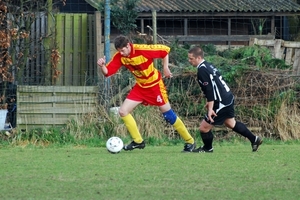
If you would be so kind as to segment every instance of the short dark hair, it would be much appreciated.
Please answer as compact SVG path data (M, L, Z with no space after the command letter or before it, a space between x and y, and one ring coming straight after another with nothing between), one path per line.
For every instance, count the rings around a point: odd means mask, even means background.
M126 36L122 35L120 35L116 37L114 41L115 49L123 48L127 46L127 45L130 41L129 40Z
M191 48L188 52L189 54L193 54L194 58L195 57L201 56L199 57L204 58L204 53L201 47L197 46L195 46Z

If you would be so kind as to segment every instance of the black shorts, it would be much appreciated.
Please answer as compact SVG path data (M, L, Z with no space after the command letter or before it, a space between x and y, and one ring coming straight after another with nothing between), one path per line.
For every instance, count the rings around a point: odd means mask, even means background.
M218 115L212 119L214 119L214 121L215 122L211 123L207 116L206 114L204 120L208 123L214 125L223 125L225 120L229 118L234 118L235 115L234 110L234 101L233 103L225 107L218 111L220 112L216 113ZM216 112L215 108L214 111Z

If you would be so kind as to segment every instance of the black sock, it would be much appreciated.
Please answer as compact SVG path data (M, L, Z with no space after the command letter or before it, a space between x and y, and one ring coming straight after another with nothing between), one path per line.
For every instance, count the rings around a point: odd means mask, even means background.
M232 130L249 139L251 143L255 142L256 136L252 134L252 133L246 126L246 125L238 121L236 121L236 123L233 129Z
M214 139L212 132L210 131L206 133L204 133L200 132L201 137L204 144L203 149L204 147L207 151L208 150L212 149L213 137Z

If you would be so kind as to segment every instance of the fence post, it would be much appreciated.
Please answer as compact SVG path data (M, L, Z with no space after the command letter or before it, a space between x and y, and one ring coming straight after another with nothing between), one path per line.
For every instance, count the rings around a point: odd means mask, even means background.
M156 24L157 20L156 15L156 11L154 10L152 10L152 16L153 32L153 44L157 44L157 22ZM157 65L157 61L155 58L154 62L154 66L157 67L158 67Z
M110 59L110 0L105 0L105 53L106 61L107 63ZM105 78L105 91L104 89L105 95L105 107L108 112L109 110L109 94L110 82L110 78L108 77L109 78Z

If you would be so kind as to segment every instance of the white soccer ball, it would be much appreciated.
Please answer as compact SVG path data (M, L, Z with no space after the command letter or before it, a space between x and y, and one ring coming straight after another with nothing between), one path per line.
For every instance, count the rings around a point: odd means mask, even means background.
M124 145L122 140L118 137L114 136L110 138L109 138L106 143L106 147L109 152L112 153L119 153L122 149Z

